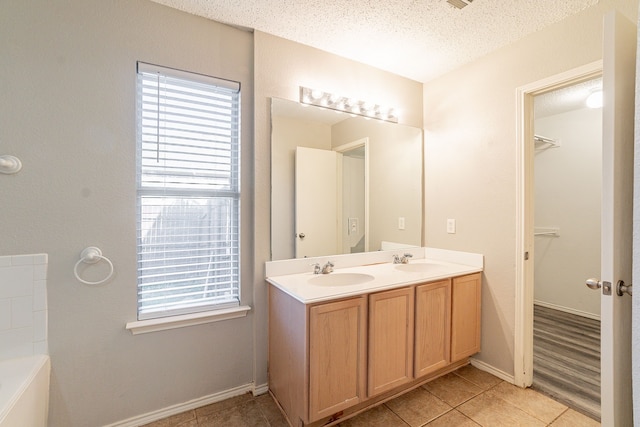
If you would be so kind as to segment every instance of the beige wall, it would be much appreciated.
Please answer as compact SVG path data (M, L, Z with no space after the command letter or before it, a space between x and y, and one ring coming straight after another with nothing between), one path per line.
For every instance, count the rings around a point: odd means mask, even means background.
M632 22L636 22L638 4L636 0L603 0L593 7L432 81L425 85L425 182L426 242L428 246L483 253L485 257L482 316L482 351L477 358L507 374L513 375L515 301L516 185L516 88L597 60L601 58L602 17L610 9L618 7ZM457 234L446 234L446 218L456 218Z
M52 365L50 427L100 426L250 383L253 379L253 312L240 319L134 336L124 329L125 323L136 319L136 233L135 152L136 130L136 60L242 81L242 135L243 151L251 158L253 131L253 34L141 0L115 1L90 0L54 1L8 0L0 4L0 153L17 155L25 165L19 174L0 176L0 255L49 253L49 343ZM73 268L83 247L97 245L116 267L113 279L101 286L87 286L74 279ZM243 167L244 223L250 231L253 175L250 161ZM242 301L252 305L252 269L243 269ZM251 251L251 233L244 233L243 246Z
M345 120L333 126L333 147L367 137L369 141L369 225L369 251L381 250L381 241L404 244L410 246L420 246L422 242L422 172L423 142L421 129L409 126L366 120ZM400 216L405 219L405 229L400 230L398 224Z

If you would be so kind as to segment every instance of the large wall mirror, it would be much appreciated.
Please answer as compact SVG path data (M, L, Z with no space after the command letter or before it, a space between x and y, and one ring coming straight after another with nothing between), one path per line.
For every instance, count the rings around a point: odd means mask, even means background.
M421 129L337 112L273 97L271 105L272 178L271 222L272 260L341 254L390 249L405 246L422 246L422 189L423 135Z

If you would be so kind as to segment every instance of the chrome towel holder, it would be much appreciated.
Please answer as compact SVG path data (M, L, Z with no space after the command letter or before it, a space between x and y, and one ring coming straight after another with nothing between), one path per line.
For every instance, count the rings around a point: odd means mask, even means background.
M5 174L15 174L19 172L22 167L22 163L19 158L11 155L0 155L0 173Z
M101 284L105 282L111 278L114 272L114 267L112 262L106 257L102 255L102 251L98 248L93 246L91 246L84 249L81 253L79 259L74 266L74 274L77 280L85 284L92 285L97 285ZM94 264L100 261L100 260L104 260L109 266L110 270L106 278L102 280L96 281L87 281L81 278L78 273L78 266L82 263L90 264Z

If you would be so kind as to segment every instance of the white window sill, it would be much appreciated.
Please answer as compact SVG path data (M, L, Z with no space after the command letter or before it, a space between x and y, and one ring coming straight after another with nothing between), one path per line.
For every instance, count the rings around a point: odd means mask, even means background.
M125 328L130 331L134 335L178 328L208 323L237 318L244 317L251 308L250 306L240 306L231 308L219 310L195 313L161 318L130 322L127 323Z

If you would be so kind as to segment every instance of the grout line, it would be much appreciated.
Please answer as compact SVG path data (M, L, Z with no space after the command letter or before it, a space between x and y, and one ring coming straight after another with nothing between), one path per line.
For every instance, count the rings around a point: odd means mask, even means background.
M568 412L570 408L568 407L555 418L549 423L546 425L550 426L561 417L566 413Z

